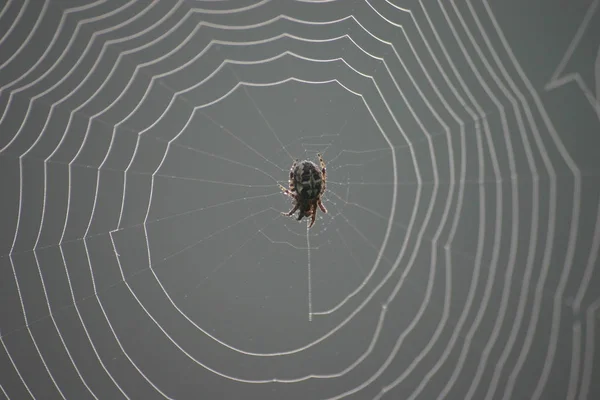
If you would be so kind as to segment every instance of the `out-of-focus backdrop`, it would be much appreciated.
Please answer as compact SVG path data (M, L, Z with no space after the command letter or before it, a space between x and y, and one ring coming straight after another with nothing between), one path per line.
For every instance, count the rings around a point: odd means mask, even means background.
M598 257L600 232L600 0L494 1L398 1L2 0L0 8L0 399L215 399L308 400L327 399L588 400L600 399L600 273ZM281 214L293 206L278 185L286 186L294 159L316 161L319 151L327 164L326 214L319 211L313 228Z

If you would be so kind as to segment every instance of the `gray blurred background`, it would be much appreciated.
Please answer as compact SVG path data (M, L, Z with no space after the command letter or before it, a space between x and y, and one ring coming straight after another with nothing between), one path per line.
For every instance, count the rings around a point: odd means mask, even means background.
M2 0L0 8L0 398L11 399L527 399L600 399L600 274L597 257L600 244L600 38L600 0L564 1L384 1ZM286 185L293 159L317 161L319 151L327 164L326 214L319 212L314 227L281 215L293 206L277 185Z

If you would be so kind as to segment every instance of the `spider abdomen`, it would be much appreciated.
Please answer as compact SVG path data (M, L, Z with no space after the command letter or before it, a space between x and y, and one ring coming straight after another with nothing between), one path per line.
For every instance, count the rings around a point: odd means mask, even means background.
M321 193L322 185L322 175L317 167L314 163L305 160L300 164L298 166L294 172L296 183L295 188L300 197L306 200L310 200L318 198Z

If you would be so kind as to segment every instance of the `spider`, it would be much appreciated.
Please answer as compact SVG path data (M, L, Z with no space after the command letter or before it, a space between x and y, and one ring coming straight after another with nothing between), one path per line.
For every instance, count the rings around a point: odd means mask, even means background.
M294 200L294 207L287 213L282 213L283 215L292 216L299 209L299 213L297 219L299 221L306 217L311 217L309 228L313 226L316 218L317 206L324 213L328 213L322 202L322 196L325 191L326 185L326 170L324 161L321 154L317 154L320 164L320 169L316 164L311 161L305 160L301 162L297 159L292 164L289 175L289 190L279 184L279 186L283 192Z

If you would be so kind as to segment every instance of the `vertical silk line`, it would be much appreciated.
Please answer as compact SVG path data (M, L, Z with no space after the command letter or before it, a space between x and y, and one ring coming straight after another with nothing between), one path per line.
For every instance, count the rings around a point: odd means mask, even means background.
M308 286L308 313L309 321L312 321L312 297L311 274L311 250L310 246L309 225L310 224L307 220L306 229L307 250L307 254Z

